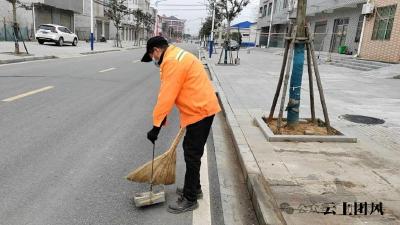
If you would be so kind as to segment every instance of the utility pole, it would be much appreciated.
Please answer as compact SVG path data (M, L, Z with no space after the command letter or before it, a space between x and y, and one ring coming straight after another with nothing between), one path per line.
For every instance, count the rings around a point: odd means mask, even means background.
M91 51L95 50L94 49L94 32L93 17L93 0L91 0L91 8L90 13L91 11L90 21L91 19L90 23L91 29L90 37ZM117 31L118 33L118 29L117 27Z
M271 7L272 7L271 11L270 20L269 32L268 36L267 47L268 48L270 47L270 43L272 31L273 19L275 4L276 4L275 1L277 0L273 0L272 3Z
M33 25L33 34L36 41L36 23L35 18L36 20L35 9L35 5L36 4L32 3L32 9Z
M216 0L214 0L213 7L212 23L211 34L210 42L209 53L209 58L213 57L212 56L214 43L214 28L215 18L216 4Z
M357 57L360 57L362 45L364 40L363 35L364 37L365 28L367 21L367 17L365 14L363 17L363 24L361 32L360 37L359 43L357 51ZM368 0L367 3L370 3L371 1L372 0Z
M301 92L303 69L304 65L305 53L304 55L305 48L306 32L306 12L307 0L298 0L297 9L296 25L297 25L295 45L294 46L294 51L293 66L291 78L290 82L289 99L287 110L287 123L289 127L293 127L297 125L299 120L299 113Z

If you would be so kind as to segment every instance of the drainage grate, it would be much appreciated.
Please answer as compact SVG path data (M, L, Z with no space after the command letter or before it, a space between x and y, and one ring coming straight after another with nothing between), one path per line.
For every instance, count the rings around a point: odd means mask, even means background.
M373 125L380 124L384 124L385 122L384 120L372 117L365 116L359 115L352 115L346 114L338 117L349 121L355 123L364 124Z

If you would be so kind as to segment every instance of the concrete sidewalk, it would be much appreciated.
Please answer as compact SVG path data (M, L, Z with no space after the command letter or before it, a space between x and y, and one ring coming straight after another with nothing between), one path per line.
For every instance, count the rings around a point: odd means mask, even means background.
M24 46L22 42L20 42L20 51L25 54L17 55L11 54L14 50L14 42L0 42L0 64L12 63L19 62L36 60L56 58L64 58L81 57L85 55L115 51L127 50L136 48L140 48L140 46L134 46L134 42L122 42L123 48L118 48L113 46L113 42L111 41L103 43L95 43L93 53L90 48L90 43L80 41L77 46L73 46L69 44L67 44L61 47L57 46L53 43L46 43L43 45L41 45L36 42L26 42L27 50L28 48L29 55L26 54Z
M240 52L241 66L219 66L215 64L220 55L214 55L208 64L225 110L227 121L233 134L237 150L259 220L261 224L305 224L309 225L380 224L391 225L400 224L400 106L400 79L391 79L398 71L398 65L387 67L374 71L362 72L350 69L321 64L320 69L332 125L344 133L358 138L358 143L311 143L267 142L259 127L255 126L254 119L268 113L273 99L282 61L282 49L252 49L249 55L246 50ZM379 118L387 121L381 125L368 125L352 123L340 117L345 114L354 114ZM302 91L301 118L309 117L309 95L306 71L305 72ZM317 117L323 118L318 95L316 95ZM367 203L367 215L360 211L360 204ZM383 206L383 216L379 211L380 201ZM354 215L355 204L359 210L358 215Z

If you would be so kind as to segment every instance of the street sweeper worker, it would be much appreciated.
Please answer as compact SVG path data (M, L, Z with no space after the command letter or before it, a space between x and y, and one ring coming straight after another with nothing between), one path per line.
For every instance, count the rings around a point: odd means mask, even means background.
M180 48L168 44L167 40L159 36L149 38L146 48L146 52L141 61L144 62L153 62L156 66L160 68L160 77L161 81L158 98L153 113L153 127L147 134L147 138L154 144L157 139L159 133L174 105L178 108L180 116L180 126L186 128L186 133L183 142L184 157L186 165L185 179L183 188L177 188L177 192L180 196L177 202L169 205L168 211L172 213L180 213L193 210L198 207L197 199L202 196L200 181L200 167L204 149L215 114L221 111L215 92L202 63L196 56Z

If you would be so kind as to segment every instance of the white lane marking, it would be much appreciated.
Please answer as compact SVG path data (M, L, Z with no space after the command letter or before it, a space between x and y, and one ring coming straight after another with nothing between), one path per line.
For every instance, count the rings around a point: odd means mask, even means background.
M193 220L192 224L195 225L211 225L211 214L210 203L209 182L208 166L207 159L207 148L205 145L204 154L201 161L200 178L202 186L203 195L203 199L199 199L198 201L199 205L199 208L193 211L193 217L192 215Z
M99 71L99 73L101 73L108 72L116 69L117 68L112 68L114 67L106 69Z
M137 63L141 61L142 60L134 60L133 63Z
M2 100L4 102L9 102L14 101L18 99L19 99L32 95L49 90L55 87L53 86L49 86L39 89L28 92L12 97Z

